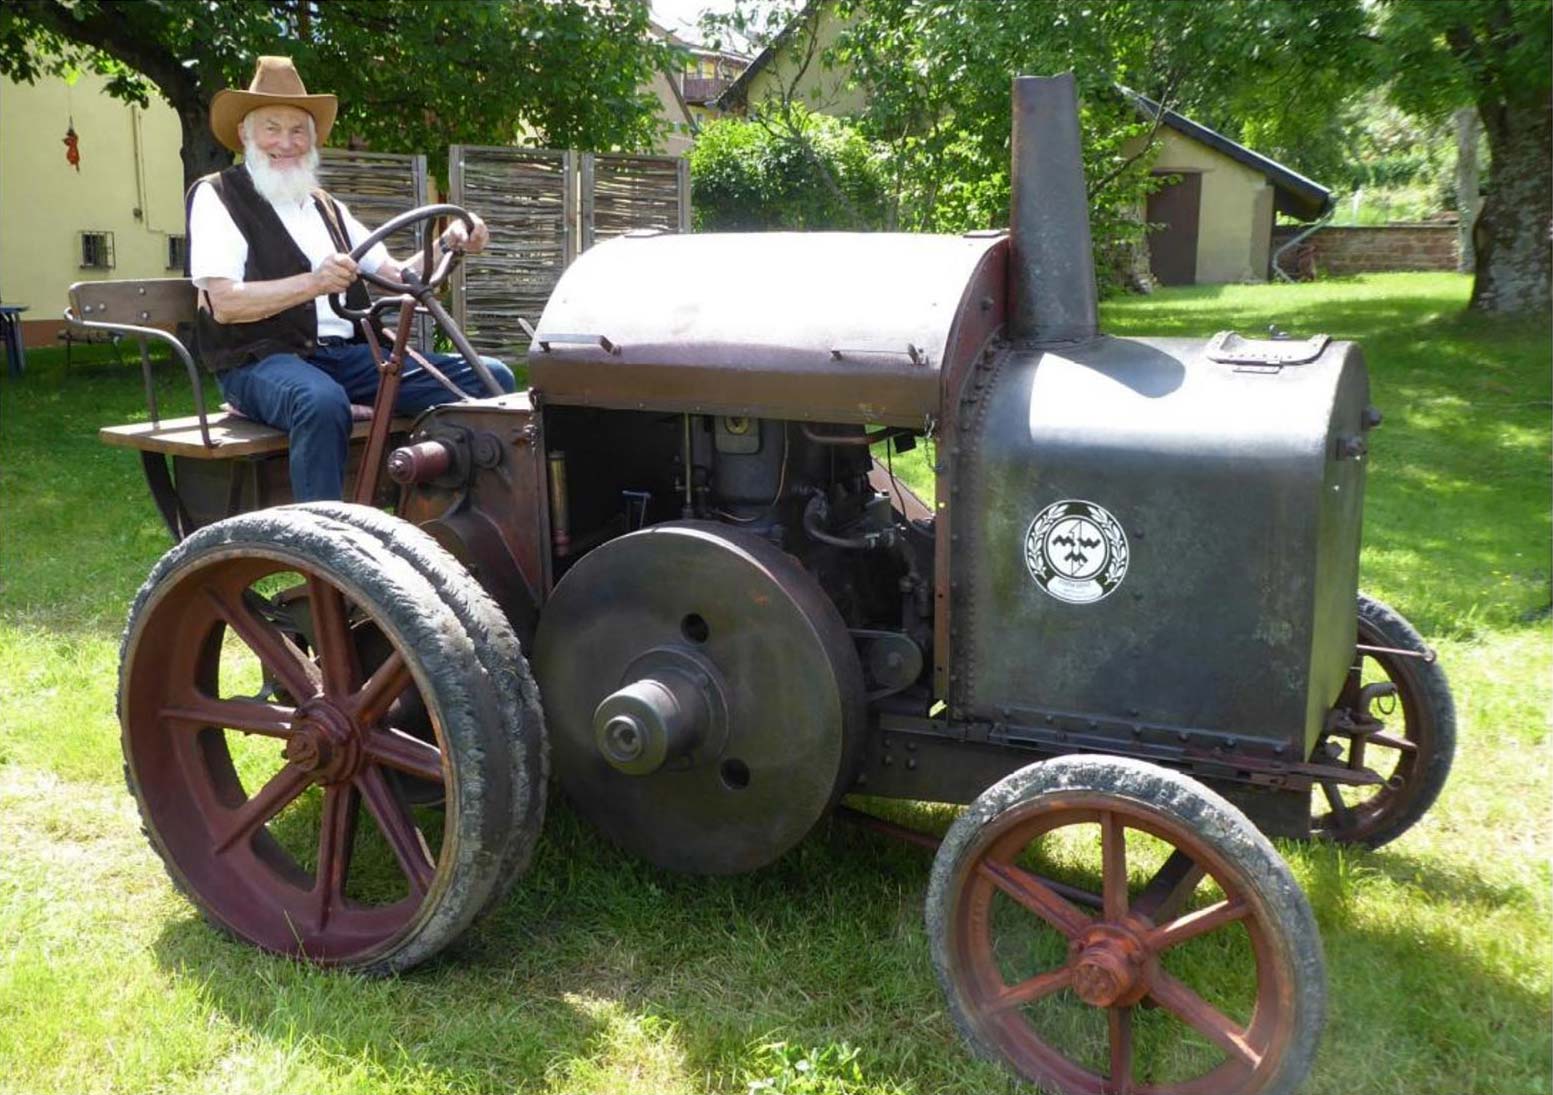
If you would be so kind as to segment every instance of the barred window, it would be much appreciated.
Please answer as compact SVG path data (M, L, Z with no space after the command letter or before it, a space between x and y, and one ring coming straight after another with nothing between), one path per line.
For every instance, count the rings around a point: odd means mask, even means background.
M114 267L113 233L105 231L82 231L79 235L79 252L81 268L110 269Z
M184 270L187 251L187 240L185 235L169 235L167 239L168 248L167 253L167 270L180 271Z

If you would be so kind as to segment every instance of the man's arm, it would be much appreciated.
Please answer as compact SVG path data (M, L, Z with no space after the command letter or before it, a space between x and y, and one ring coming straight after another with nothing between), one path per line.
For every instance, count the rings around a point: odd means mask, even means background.
M265 319L322 295L345 291L357 277L357 265L347 254L338 253L328 257L315 271L275 280L250 282L218 278L209 278L205 285L215 321L225 324L254 322Z

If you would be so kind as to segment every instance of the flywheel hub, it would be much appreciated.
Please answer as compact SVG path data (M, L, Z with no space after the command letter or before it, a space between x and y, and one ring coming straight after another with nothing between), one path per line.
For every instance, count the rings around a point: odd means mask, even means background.
M746 532L711 523L679 522L644 529L597 547L569 570L544 607L535 645L535 669L551 729L555 770L577 809L614 841L662 867L696 873L722 874L753 870L773 861L803 839L855 777L863 724L863 677L855 648L841 616L810 574L777 547Z

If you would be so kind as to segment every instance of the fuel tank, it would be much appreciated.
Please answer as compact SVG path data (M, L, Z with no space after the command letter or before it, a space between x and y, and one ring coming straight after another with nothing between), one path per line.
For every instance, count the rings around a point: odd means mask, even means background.
M1344 681L1355 640L1355 606L1369 412L1367 371L1356 345L1319 339L1290 350L1276 342L1242 343L1239 353L1223 351L1219 341L1098 337L1073 343L1003 348L966 385L952 476L956 593L950 705L960 716L1003 723L1072 725L1077 715L1095 732L1149 742L1178 736L1304 759Z

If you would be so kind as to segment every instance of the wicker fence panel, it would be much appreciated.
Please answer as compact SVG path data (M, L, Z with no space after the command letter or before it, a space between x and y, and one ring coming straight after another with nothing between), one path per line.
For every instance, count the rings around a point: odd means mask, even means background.
M450 150L450 199L482 215L491 228L491 244L483 254L466 259L455 283L455 314L476 348L514 362L526 354L529 339L518 320L536 324L563 270L590 245L634 229L651 228L677 232L690 230L688 162L675 157L611 155L502 147L453 146Z
M374 230L394 216L427 203L428 193L426 156L419 154L393 154L326 148L321 150L318 174L320 185L341 201L368 230ZM413 235L408 231L386 241L390 251L400 258L408 257L416 249ZM417 322L417 344L423 349L430 347L430 322L423 318Z
M355 216L370 229L374 229L393 216L427 203L427 164L425 155L379 153L334 149L322 149L318 173L321 185L347 205ZM394 250L403 255L414 249L402 247L403 239Z
M569 152L503 147L453 146L450 150L450 200L480 214L490 227L491 243L481 255L467 257L454 281L454 314L476 349L516 364L526 353L528 338L518 320L536 323L550 294L575 252L575 155Z
M676 157L600 154L583 156L581 186L582 192L583 248L635 229L655 228L670 232L689 232L688 160Z

